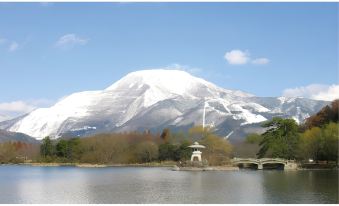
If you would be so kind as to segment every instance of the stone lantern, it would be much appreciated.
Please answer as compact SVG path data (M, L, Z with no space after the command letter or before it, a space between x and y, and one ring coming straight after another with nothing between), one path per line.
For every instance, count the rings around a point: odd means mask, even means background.
M202 152L198 150L201 149L207 148L205 146L201 145L197 142L194 142L194 144L187 147L189 147L193 149L192 157L191 155L191 161L196 161L193 159L197 158L199 162L203 161L201 160L201 156Z

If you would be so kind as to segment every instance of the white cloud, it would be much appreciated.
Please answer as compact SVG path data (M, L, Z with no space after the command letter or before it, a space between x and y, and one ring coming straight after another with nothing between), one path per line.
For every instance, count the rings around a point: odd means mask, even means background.
M23 101L21 100L9 102L4 102L0 103L0 113L1 119L7 118L5 119L10 119L30 112L37 108L45 107L50 106L55 102L50 100L44 99L37 99L35 100L31 100Z
M257 58L252 60L251 57L251 55L249 51L244 51L237 49L236 49L225 53L224 57L230 65L242 65L250 63L260 65L268 64L271 61L267 58Z
M14 52L15 51L19 48L19 44L17 42L13 41L14 42L11 42L8 49L10 52Z
M27 103L23 101L15 101L11 102L8 102L0 103L0 111L3 112L13 112L26 113L31 111L36 108L34 106Z
M183 65L175 63L170 65L169 65L164 68L168 69L172 69L185 71L192 74L196 74L201 72L203 70L200 68L192 67L187 65Z
M252 60L252 63L255 64L264 65L262 64L267 64L271 61L269 59L265 58L259 58Z
M88 43L89 39L84 38L80 37L75 34L66 34L59 38L57 42L55 44L56 47L59 48L64 49L68 49L72 48L77 45L86 45Z
M233 50L229 52L226 52L225 56L224 54L224 58L228 61L229 64L233 64L238 65L247 64L249 62L250 58L250 56L249 52L245 51L246 52L239 50Z
M339 85L334 84L332 85L312 84L311 85L293 88L285 89L283 92L283 96L292 97L304 97L312 99L321 100L331 101L335 99L339 99Z
M327 90L319 92L318 94L314 95L315 100L316 99L319 99L331 101L335 99L339 99L339 85L332 85L330 86L329 86Z

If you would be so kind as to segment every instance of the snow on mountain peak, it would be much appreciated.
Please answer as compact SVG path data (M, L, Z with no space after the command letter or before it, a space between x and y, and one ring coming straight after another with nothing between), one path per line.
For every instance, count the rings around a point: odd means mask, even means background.
M188 95L192 97L201 98L202 95L215 98L219 97L219 93L226 93L230 94L234 96L243 97L250 97L255 95L236 90L229 90L221 88L212 83L200 78L193 76L187 72L180 70L158 69L153 69L151 70L143 70L129 73L124 77L106 89L106 91L119 90L128 88L129 89L133 88L140 89L147 86L150 90L145 94L151 98L157 97L155 98L162 99L172 97L176 95ZM151 104L145 104L148 106Z
M276 108L271 108L269 104L265 104L265 100L256 102L252 95L241 91L224 89L202 79L191 75L184 71L179 70L157 69L155 70L143 70L130 73L109 87L104 90L80 92L72 94L64 98L50 108L37 109L7 127L9 131L24 133L39 139L49 135L56 137L66 132L82 130L107 131L116 131L133 130L167 125L171 123L182 126L201 122L203 105L207 104L206 115L206 121L215 122L217 127L224 122L231 121L242 122L241 125L260 122L270 118L272 112ZM279 98L282 104L278 106L280 110L288 111L293 117L297 112L297 118L303 118L306 110L301 108L297 111L293 111L293 104L285 109L284 102L292 100L287 98ZM317 107L316 103L310 103L310 108Z
M203 84L203 85L216 87L216 86L202 79L195 77L184 71L180 70L155 69L153 70L143 70L129 73L124 77L106 89L107 90L113 90L122 87L126 88L127 84L129 88L137 85L139 88L145 85L152 87L157 88L161 90L176 94L182 95L188 90L195 86L197 84Z

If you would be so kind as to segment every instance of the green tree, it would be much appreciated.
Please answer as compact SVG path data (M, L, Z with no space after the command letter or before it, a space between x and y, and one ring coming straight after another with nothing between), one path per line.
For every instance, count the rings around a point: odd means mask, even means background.
M164 160L174 160L178 159L176 157L176 153L177 147L175 145L168 143L163 143L165 144L160 144L159 147L159 160L163 161Z
M301 134L300 139L299 148L300 158L305 159L311 159L309 158L316 160L318 159L320 154L321 154L321 146L322 132L320 128L318 127L314 127L310 129Z
M339 124L331 122L332 123L327 124L322 130L322 136L323 136L321 144L323 153L321 158L325 160L339 161L338 160L338 152L339 136L338 131L339 133Z
M81 154L82 154L82 149L80 144L81 142L79 138L73 138L68 141L69 151L68 158L72 160L77 160L79 159Z
M311 158L315 160L327 160L338 161L338 149L339 139L338 134L339 128L339 124L331 122L331 123L325 125L321 128L317 127L313 127L307 130L301 134L300 143L299 148L300 146L300 158L305 159Z
M63 139L59 141L56 145L56 153L58 157L68 158L69 156L69 147L68 142L67 140L63 140Z
M251 133L247 135L246 139L246 143L255 144L259 144L263 139L263 137L259 134L255 133Z
M263 139L260 143L260 149L257 155L260 159L266 155L276 158L295 159L297 153L299 136L298 131L298 126L294 119L290 119L274 118L271 120L266 122L261 126L267 128L266 132L262 134Z
M54 146L50 138L49 137L48 135L47 137L45 137L42 141L42 143L40 149L40 153L42 157L46 157L50 156L49 157L54 155Z
M176 151L175 159L178 160L180 160L184 161L189 160L192 154L192 149L188 147L190 144L190 142L188 141L183 141Z

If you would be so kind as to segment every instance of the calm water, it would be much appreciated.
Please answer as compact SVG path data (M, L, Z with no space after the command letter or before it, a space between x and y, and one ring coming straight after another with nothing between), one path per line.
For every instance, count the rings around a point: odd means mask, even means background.
M134 168L130 167L104 168L49 167L13 166L0 166L0 203L338 203L338 171L264 171L249 170L237 171L215 171L195 172L171 171L166 168Z

